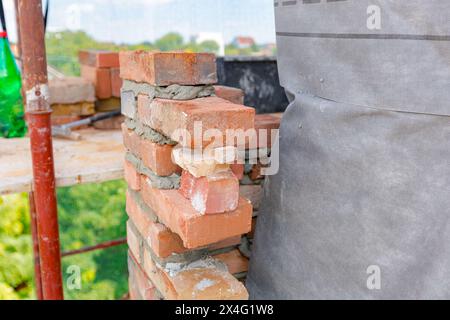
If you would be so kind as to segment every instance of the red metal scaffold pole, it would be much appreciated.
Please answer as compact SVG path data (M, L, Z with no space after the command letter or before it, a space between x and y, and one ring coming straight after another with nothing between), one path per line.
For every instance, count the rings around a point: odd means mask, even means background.
M26 114L29 131L33 166L33 183L39 244L43 299L54 300L63 299L63 293L61 269L61 262L55 184L53 153L50 116L51 110L48 100L49 96L45 44L44 24L41 0L19 0L18 4L23 73L23 88L26 100Z

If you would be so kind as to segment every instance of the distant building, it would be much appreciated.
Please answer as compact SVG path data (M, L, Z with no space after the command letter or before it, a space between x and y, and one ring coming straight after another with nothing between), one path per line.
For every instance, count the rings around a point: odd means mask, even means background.
M276 55L276 44L272 43L267 44L263 45L260 47L260 51L261 55L266 56L272 56Z
M237 37L233 40L232 44L239 49L245 49L250 48L256 44L255 40L251 37L243 37L239 36L241 37Z

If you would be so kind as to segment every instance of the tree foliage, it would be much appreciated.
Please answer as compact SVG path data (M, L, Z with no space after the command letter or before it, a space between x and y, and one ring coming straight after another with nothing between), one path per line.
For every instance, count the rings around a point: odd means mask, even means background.
M219 45L215 41L209 40L198 44L193 41L186 42L180 34L171 32L156 40L153 44L147 41L139 44L130 45L128 44L117 44L105 42L99 42L95 40L83 31L71 32L73 31L64 31L60 32L49 32L46 36L46 42L47 56L49 64L57 69L66 75L73 75L78 76L80 73L80 67L78 61L78 51L85 49L92 49L116 51L125 50L150 50L169 51L180 50L190 52L206 52L217 53L219 49Z
M125 225L126 220L125 205L125 181L112 181L107 183L84 185L67 188L61 188L57 189L61 248L62 251L77 249L109 240L121 238L126 236ZM34 299L33 267L28 205L28 199L26 194L0 196L0 299ZM62 265L66 299L118 299L127 293L127 268L126 245L63 258ZM80 290L70 290L66 285L69 275L68 270L69 266L79 266L81 273L82 285Z

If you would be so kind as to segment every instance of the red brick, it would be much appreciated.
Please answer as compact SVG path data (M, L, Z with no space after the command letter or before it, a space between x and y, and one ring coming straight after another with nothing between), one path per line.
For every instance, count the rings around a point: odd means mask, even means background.
M173 254L180 254L189 250L185 248L181 239L178 235L170 231L167 227L162 224L158 223L154 223L150 225L149 236L147 239L152 250L158 257L163 258L168 257Z
M138 135L132 130L128 129L128 127L124 124L122 124L123 143L124 143L125 148L135 155L138 156L140 151L140 139Z
M239 201L239 181L230 169L225 171L221 171L205 177L196 178L188 172L184 171L181 178L180 191L184 197L191 200L191 203L195 210L203 214L214 214L232 211L236 209Z
M145 82L157 86L167 86L172 84L189 85L212 84L217 82L217 76L215 58L214 54L202 53L164 52L129 51L120 53L121 77L124 79L140 82Z
M122 79L120 77L120 68L111 68L110 70L111 76L112 96L115 97L120 98L121 96Z
M172 154L173 146L169 145L160 145L149 140L143 139L137 137L135 138L140 139L140 143L139 154L143 162L146 167L151 169L154 173L160 176L169 176L175 173L180 173L181 169L176 164L172 162Z
M237 209L228 213L211 215L204 215L198 212L193 208L188 199L184 198L178 190L163 190L152 188L150 184L144 176L142 183L142 189L141 194L146 204L152 208L161 221L174 232L178 234L183 241L185 247L191 249L209 245L229 238L249 232L251 225L252 207L249 201L241 197Z
M228 161L233 163L234 159L226 160L226 156L222 157L225 152L214 152L225 148L211 149L196 149L182 148L176 147L172 153L173 161L176 163L182 168L197 178L214 174L214 173L230 169L230 164L225 163ZM233 146L233 150L235 150Z
M219 254L214 256L214 258L221 261L227 265L228 269L228 271L232 274L236 274L249 271L248 270L249 260L241 254L239 250L235 249L226 253Z
M93 67L102 68L119 68L119 53L117 52L102 51L96 50L80 50L79 53L79 61L81 65L85 65Z
M82 65L81 68L81 76L85 79L93 83L95 87L96 97L99 99L106 99L111 98L112 94L111 75L109 69L90 67L92 66Z
M178 235L172 232L165 226L155 221L151 217L152 212L145 212L138 204L135 198L127 191L126 210L128 215L142 236L147 242L157 256L165 258L175 253L182 253L188 250L183 245L182 241Z
M216 96L220 98L224 99L236 104L243 105L244 103L244 91L241 89L225 86L215 85L217 86L214 86Z
M141 263L143 257L142 254L143 244L142 240L140 236L136 231L132 222L128 221L127 224L127 242L129 249L132 253L136 259L137 261Z
M139 191L141 188L141 180L140 175L136 170L134 166L129 161L125 160L124 163L124 174L125 180L130 188L133 190Z
M133 256L131 252L129 252L128 257L129 288L130 300L159 300L156 293L156 289L150 280L136 260Z
M166 258L173 254L186 252L188 249L184 247L183 242L179 236L162 224L154 221L149 213L144 211L137 203L135 198L127 191L126 210L129 217L141 235L147 242L157 256L161 258ZM213 244L207 247L212 251L240 244L241 236L239 235Z
M145 212L141 207L136 200L134 195L127 191L126 196L126 211L128 216L135 226L138 231L144 239L148 238L150 234L150 226L155 223L155 218L152 218L152 212Z
M225 145L236 145L236 141L226 141L227 129L241 129L244 131L254 128L254 123L255 109L253 108L233 104L223 99L215 97L203 98L185 101L181 101L162 99L154 99L150 104L150 108L144 101L138 102L138 113L142 122L178 142L184 146L195 147L194 140L194 124L201 121L201 127L203 132L212 129L218 130L224 143L216 146L217 147ZM190 141L183 141L179 135L174 135L181 130L190 134ZM199 146L205 146L212 141L197 141Z
M173 275L169 275L167 271L155 264L151 257L148 250L144 250L144 262L143 266L146 273L150 278L157 289L167 300L244 300L248 299L248 293L243 284L233 277L230 273L211 267L187 269L179 272Z

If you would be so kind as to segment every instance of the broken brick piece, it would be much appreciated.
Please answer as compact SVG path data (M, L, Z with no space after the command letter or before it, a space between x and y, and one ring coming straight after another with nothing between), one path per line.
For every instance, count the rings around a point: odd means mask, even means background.
M244 103L244 92L242 89L226 86L219 85L215 85L214 87L216 96L220 98L224 99L236 104L243 105Z
M247 233L251 227L252 207L248 199L240 198L237 209L233 211L222 214L204 215L195 210L188 199L184 198L178 190L164 190L152 188L149 180L145 177L143 177L141 193L144 202L153 209L160 221L180 236L183 241L185 247L191 249L209 245L235 236Z
M156 86L168 86L173 84L186 85L192 85L213 84L217 82L217 77L215 55L207 53L164 52L128 51L120 52L120 74L122 79L131 80L137 82L144 82Z
M201 177L210 175L220 171L228 170L231 166L227 163L232 163L237 156L237 151L235 147L230 147L211 149L198 149L180 148L178 147L173 149L172 156L173 154L173 161L182 168L196 177Z
M85 79L93 83L95 88L96 97L99 99L106 99L111 98L112 94L111 79L110 69L97 68L85 65L81 65L81 76Z
M254 123L255 109L248 107L234 104L220 98L214 97L209 97L191 100L181 101L162 99L154 99L150 104L138 103L138 111L141 122L148 126L178 142L184 146L193 147L200 147L209 145L213 141L215 141L216 147L245 145L246 141L246 131L249 129L254 129ZM203 133L208 132L212 136L194 134L200 130L193 131L196 126L201 129ZM227 139L227 134L232 137ZM238 138L234 139L237 134Z
M99 68L119 68L119 53L115 52L95 50L81 50L78 55L80 64Z
M214 214L232 211L236 209L239 201L239 182L237 178L230 169L229 170L221 171L215 173L204 177L197 178L188 172L184 171L181 178L180 189L181 194L186 198L191 200L191 203L194 209L203 214Z
M153 260L149 250L144 250L144 255L143 268L152 281L152 282L165 299L170 300L248 300L248 293L243 284L233 277L230 273L215 266L201 266L201 262L195 267L188 267L177 272L172 272L157 265Z

